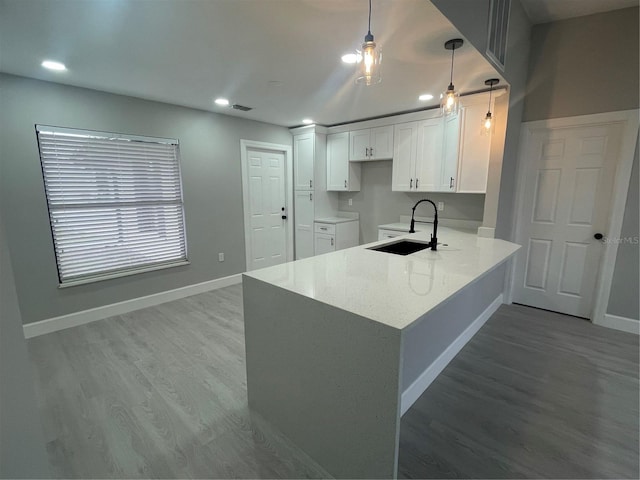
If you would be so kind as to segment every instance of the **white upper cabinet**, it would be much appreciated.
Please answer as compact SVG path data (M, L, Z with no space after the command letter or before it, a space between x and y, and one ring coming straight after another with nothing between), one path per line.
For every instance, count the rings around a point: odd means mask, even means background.
M481 131L481 120L485 117L488 107L487 102L483 101L463 107L463 113L459 159L457 192L466 193L486 193L491 145L491 136L482 136Z
M410 122L396 125L395 124L394 137L394 148L392 178L392 191L412 191L415 181L415 169L417 153L417 140L418 122Z
M432 119L395 125L394 142L394 150L392 190L397 191L410 191L421 192L438 190L442 181L442 158L443 124L442 116Z
M442 146L442 163L440 184L437 190L445 192L455 192L457 188L458 162L459 154L461 114L445 117L444 122L444 130Z
M294 163L294 190L313 190L314 176L314 165L315 137L315 133L306 133L293 136L293 143L294 149L293 153Z
M360 174L361 168L359 163L349 163L349 153L350 147L349 132L345 132L327 135L327 191L360 191Z
M349 161L364 161L390 159L393 158L394 139L393 139L394 125L390 125L368 129L358 130L349 132Z

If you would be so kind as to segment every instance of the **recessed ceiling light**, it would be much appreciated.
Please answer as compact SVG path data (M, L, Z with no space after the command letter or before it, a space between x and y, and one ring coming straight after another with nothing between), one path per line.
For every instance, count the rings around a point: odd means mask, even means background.
M346 54L341 57L343 63L352 64L360 62L362 58L361 55L354 53L348 53L350 54Z
M228 106L230 102L229 101L228 99L224 98L219 98L215 99L215 101L216 104L222 106Z
M433 95L429 94L423 94L419 96L419 100L422 101L428 101L433 99L434 97Z
M302 120L302 123L307 125L312 124L315 122L311 119L309 119L307 118Z
M63 71L67 70L65 65L62 63L54 61L48 60L46 60L41 63L42 68L43 67L51 70L58 71Z

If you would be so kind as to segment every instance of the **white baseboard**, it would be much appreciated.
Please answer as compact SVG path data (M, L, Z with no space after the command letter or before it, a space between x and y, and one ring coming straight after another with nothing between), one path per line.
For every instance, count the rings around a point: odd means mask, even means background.
M23 326L25 338L30 338L114 316L120 315L144 308L153 306L205 292L241 283L241 274L233 275L171 290L120 302L73 313L39 321L27 324Z
M640 321L630 318L618 316L610 314L605 314L603 318L597 321L592 322L597 325L622 331L635 334L640 336Z
M429 386L466 344L498 309L503 303L503 294L500 294L454 341L401 395L401 415L403 415L426 390Z

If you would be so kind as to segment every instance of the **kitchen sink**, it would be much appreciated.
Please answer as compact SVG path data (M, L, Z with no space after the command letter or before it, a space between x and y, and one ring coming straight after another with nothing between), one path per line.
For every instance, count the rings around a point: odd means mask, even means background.
M431 247L430 242L421 242L405 240L401 240L395 242L377 246L375 247L371 247L368 249L377 251L405 256Z

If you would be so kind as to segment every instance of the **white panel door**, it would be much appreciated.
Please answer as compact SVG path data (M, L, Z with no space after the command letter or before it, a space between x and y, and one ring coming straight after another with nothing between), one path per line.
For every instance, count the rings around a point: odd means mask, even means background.
M440 116L439 118L431 119L418 122L417 150L416 171L415 176L414 189L418 191L439 191L442 178L442 153L443 131L443 121Z
M299 135L295 135L293 139L294 175L294 190L313 190L314 168L314 133L307 133Z
M285 262L287 249L286 220L282 219L283 211L286 205L285 157L282 152L254 149L249 149L247 153L247 160L250 218L250 237L247 242L250 253L250 265L246 266L251 270L276 265Z
M396 125L395 124L394 139L394 150L392 170L392 191L412 191L415 187L415 170L417 151L417 142L418 122L410 122Z
M524 189L524 203L518 237L523 244L523 251L518 257L514 282L514 302L586 318L590 317L601 255L604 249L603 243L593 237L597 233L606 234L615 171L622 131L620 124L603 125L539 130L532 135L522 164L527 168Z
M295 253L296 259L303 259L314 255L314 222L315 218L313 197L314 193L309 191L295 191Z
M348 191L349 169L349 160L348 156L349 150L349 132L333 134L327 136L327 191Z

